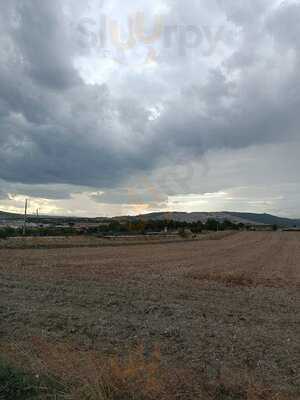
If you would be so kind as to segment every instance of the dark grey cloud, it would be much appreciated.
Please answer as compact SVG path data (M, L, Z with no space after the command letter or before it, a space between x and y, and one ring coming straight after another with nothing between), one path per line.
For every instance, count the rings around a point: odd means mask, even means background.
M84 187L61 184L49 184L41 185L37 184L33 185L25 185L27 184L8 182L0 179L0 191L2 195L1 199L7 198L8 195L13 196L22 196L33 197L42 199L57 200L67 200L71 198L71 193L80 193L85 192L90 190L90 188Z
M137 132L145 123L146 114L138 105L131 102L113 102L109 97L109 91L105 86L84 84L72 64L71 54L67 39L67 34L62 17L61 2L56 1L45 4L38 1L30 1L21 5L16 2L10 5L9 13L5 5L8 20L2 22L8 26L6 32L13 46L12 54L6 55L7 59L0 69L1 101L0 140L2 145L0 151L2 163L1 178L10 181L29 183L72 183L76 184L89 183L103 185L109 185L134 169L143 167L148 161L130 149L129 145L123 152L115 137ZM12 62L17 54L18 62Z
M212 26L216 20L224 33L222 37L210 35L212 52L204 53L201 48L192 50L184 57L179 53L165 50L161 63L153 72L124 69L104 80L103 84L87 84L74 63L81 55L93 53L92 42L78 43L79 24L72 22L72 13L63 6L72 4L72 0L42 2L38 0L19 1L12 0L0 4L0 158L1 162L0 179L8 182L31 185L66 184L111 189L122 185L130 176L140 172L146 173L165 165L185 164L187 160L199 159L209 151L224 149L243 149L247 147L294 141L298 135L300 98L299 94L299 4L293 3L275 7L272 1L246 1L242 6L235 2L193 2L184 10L181 2L169 2L171 9L169 19L178 24L196 24L198 16L201 21L207 19ZM140 194L129 196L120 188L114 193L109 191L95 200L119 204L124 201L135 204ZM36 188L36 196L52 196L52 194ZM159 110L155 118L149 118L155 107ZM151 203L151 198L142 192L141 196ZM180 14L183 20L175 20ZM62 197L58 188L57 197Z
M74 69L72 63L72 59L74 48L72 34L68 21L64 18L64 14L61 1L57 0L41 3L41 0L31 0L26 2L12 1L15 5L13 10L15 14L16 21L15 26L12 30L12 34L23 58L25 72L36 82L50 89L62 90L80 82L79 76Z

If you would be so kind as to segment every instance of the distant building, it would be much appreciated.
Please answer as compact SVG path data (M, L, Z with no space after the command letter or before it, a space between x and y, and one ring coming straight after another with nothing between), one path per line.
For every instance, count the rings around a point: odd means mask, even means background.
M274 225L261 225L257 224L259 225L251 225L247 228L251 231L274 231Z

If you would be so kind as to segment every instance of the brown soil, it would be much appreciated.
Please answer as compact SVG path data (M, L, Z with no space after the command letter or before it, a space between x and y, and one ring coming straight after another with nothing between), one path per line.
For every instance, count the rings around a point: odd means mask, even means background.
M217 379L223 371L247 371L263 384L274 389L290 393L300 393L300 234L284 232L250 232L233 235L217 241L213 240L179 243L92 248L15 250L0 249L0 344L3 349L9 343L19 343L25 348L30 345L33 337L41 337L50 342L72 342L82 350L96 350L104 354L124 354L135 345L144 344L146 352L151 352L154 346L160 346L162 361L165 366L189 369L212 380Z

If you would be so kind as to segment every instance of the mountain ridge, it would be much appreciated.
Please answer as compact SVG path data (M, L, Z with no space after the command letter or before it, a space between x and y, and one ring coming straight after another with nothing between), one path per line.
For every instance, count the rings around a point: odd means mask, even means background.
M209 219L215 219L221 222L225 220L229 220L232 222L237 223L261 225L277 225L281 227L289 227L300 226L300 219L279 217L271 214L263 213L236 212L224 211L222 212L156 212L132 216L121 216L110 218L100 218L107 220L116 220L120 221L129 220L135 220L139 219L147 221L148 220L172 220L180 222L187 222L191 223L200 221L205 222ZM48 218L58 220L71 219L75 221L80 221L82 220L94 222L100 219L97 217L93 218L71 217L67 217L61 216L57 217L47 216L41 216L37 218L41 220ZM10 221L23 219L23 215L21 214L0 211L0 221ZM34 216L28 215L29 220L31 218L38 219Z
M187 222L191 223L200 221L205 222L211 218L220 221L229 220L235 223L253 224L262 225L277 225L281 227L287 227L300 226L300 219L298 219L279 217L271 214L263 213L252 213L234 212L224 211L222 212L189 212L191 213L183 212L159 212L140 215L133 217L127 217L132 219L153 220L174 220L180 222Z

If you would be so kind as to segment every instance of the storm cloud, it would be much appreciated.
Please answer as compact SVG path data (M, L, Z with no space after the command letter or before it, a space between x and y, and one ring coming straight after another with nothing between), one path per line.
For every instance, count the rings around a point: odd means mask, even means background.
M74 0L26 1L11 0L0 4L0 178L3 182L0 194L12 191L11 184L19 188L19 193L30 193L36 197L55 198L55 186L58 198L69 198L68 190L72 187L72 192L90 190L95 201L116 204L134 204L140 196L145 203L165 202L169 196L197 190L191 175L191 187L158 184L160 194L153 197L135 182L134 195L128 189L129 181L142 175L156 177L156 183L161 171L192 163L200 165L211 153L227 151L234 157L235 152L278 146L294 148L299 145L300 103L299 78L300 22L300 3L291 1L281 2L271 0L247 1L242 4L232 1L190 1L187 8L181 1L155 1L150 4L131 0L122 5L114 1L109 2L94 0L87 5L79 4ZM163 15L164 27L175 32L168 47L162 35L150 44L137 42L134 48L123 51L116 49L113 42L108 43L106 49L100 48L99 38L104 28L102 19L119 21L123 43L127 37L126 26L128 17L137 12L143 13L149 36L157 13ZM184 29L198 34L197 45L189 47L178 34ZM215 191L233 185L240 178L229 171ZM252 170L244 180L254 181L260 175ZM270 170L268 179L273 181L276 177ZM285 175L285 184L290 183L289 176ZM149 54L155 55L151 61L147 58ZM204 177L200 183L204 191Z

